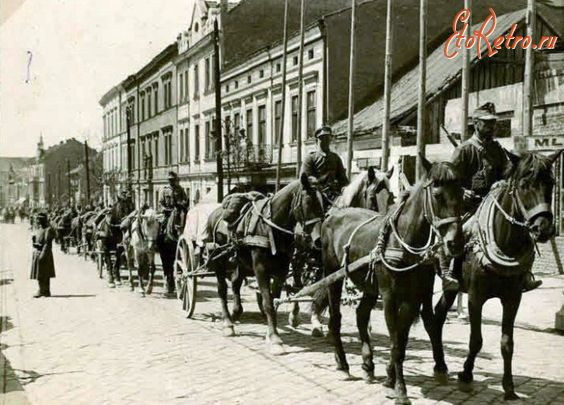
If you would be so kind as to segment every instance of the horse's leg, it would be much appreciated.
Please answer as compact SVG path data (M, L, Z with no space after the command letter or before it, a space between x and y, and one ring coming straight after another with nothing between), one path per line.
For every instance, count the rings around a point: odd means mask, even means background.
M501 348L504 364L504 371L502 385L505 392L504 399L507 400L518 400L519 396L515 392L512 371L512 361L514 345L513 337L514 323L517 312L520 304L521 296L521 292L517 290L517 293L509 297L505 297L501 300L503 308L502 329Z
M403 363L405 359L405 354L411 325L415 319L417 315L416 305L412 303L402 302L396 314L397 318L396 326L397 328L394 338L395 342L391 354L392 361L394 362L394 366L396 379L395 383L396 405L402 405L411 404L411 401L408 399L403 371Z
M266 315L268 327L267 331L266 338L271 354L280 354L284 353L283 342L277 331L277 321L272 298L270 286L270 274L272 274L272 268L275 267L273 260L269 260L266 254L256 249L252 252L253 260L253 266L262 297L264 311Z
M364 371L366 380L371 382L374 378L374 372L373 353L370 340L370 336L368 328L370 321L371 312L377 301L377 295L375 295L364 293L356 310L356 315L357 325L361 342L361 348L363 363L362 368Z
M228 303L228 293L227 276L226 271L225 264L223 260L220 261L213 264L213 265L217 279L217 287L218 293L221 303L222 314L223 320L223 336L233 336L235 335L233 323L229 310Z
M328 288L329 292L329 309L330 313L329 326L333 341L335 350L335 359L337 363L337 370L343 374L345 378L350 378L349 370L349 366L347 362L346 357L341 337L341 319L340 304L343 280L334 283Z
M292 305L292 309L290 313L288 318L288 322L293 328L297 328L300 324L300 307L298 302L294 302ZM293 273L294 287L295 285L299 291L304 287L300 277L300 272L298 269L302 270L302 266L296 266L296 268L293 268ZM294 261L294 265L296 265L297 261Z
M444 291L436 307L433 315L432 300L432 296L425 297L423 302L421 315L423 322L425 328L432 344L433 356L435 362L434 371L434 377L440 384L448 384L448 368L445 361L444 350L442 339L442 334L448 311L452 305L457 295L457 291Z
M458 379L461 383L470 384L473 380L473 370L476 357L482 347L483 342L481 330L482 312L482 308L484 303L483 299L476 297L471 292L468 299L468 307L471 330L470 336L469 351L467 358L464 364L464 368L462 372L458 373Z
M242 271L237 267L233 273L232 282L233 298L234 296L233 308L231 316L233 321L238 321L243 313L243 308L241 300L241 287L245 278Z
M322 337L324 336L322 320L321 320L323 311L329 307L329 301L327 289L320 289L314 293L313 301L311 308L311 321L312 329L311 333L313 337Z

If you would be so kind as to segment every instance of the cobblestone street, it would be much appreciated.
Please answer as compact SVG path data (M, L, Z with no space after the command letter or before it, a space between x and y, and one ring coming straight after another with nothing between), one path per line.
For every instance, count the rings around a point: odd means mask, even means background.
M245 313L236 328L237 337L228 338L221 336L220 309L214 282L210 279L202 283L194 321L186 319L177 300L164 298L161 286L156 287L153 295L143 298L137 293L130 293L128 284L111 290L97 277L95 264L74 255L63 255L56 245L54 249L57 278L52 281L52 298L32 299L37 284L28 279L31 259L28 224L0 224L0 304L2 388L0 404L176 404L241 403L318 404L333 403L370 404L393 403L393 392L382 385L389 354L387 333L381 310L372 313L372 330L377 382L368 385L361 378L361 359L353 309L344 307L343 336L353 378L344 382L335 371L332 347L325 339L310 337L309 323L293 330L287 323L288 306L280 309L280 324L287 354L276 357L267 354L264 342L265 329L252 290L245 289ZM491 301L485 307L483 330L484 346L477 360L473 390L466 393L459 391L455 378L466 356L469 325L451 312L444 336L451 380L447 386L439 386L432 377L433 363L428 339L421 322L412 328L405 366L408 391L413 403L478 404L503 402L501 379L503 368L499 346L501 310L499 301ZM539 276L545 282L540 289L524 296L515 329L514 373L517 390L526 404L564 404L564 337L553 332L554 315L563 303L564 277L553 273Z

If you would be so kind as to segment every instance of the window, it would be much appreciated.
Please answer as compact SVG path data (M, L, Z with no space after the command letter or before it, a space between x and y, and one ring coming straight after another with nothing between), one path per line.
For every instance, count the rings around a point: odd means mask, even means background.
M259 76L260 78L264 78L264 70L261 69L259 72Z
M143 91L141 94L141 107L140 111L141 115L140 119L143 120L145 119L145 94Z
M187 101L189 97L189 84L188 71L186 70L184 74L184 97L185 101Z
M168 95L167 93L168 99L168 108L172 107L172 89L171 78L169 77L167 82L168 90Z
M199 90L199 79L198 64L195 64L194 69L194 99L196 99L198 98Z
M296 142L297 138L298 130L298 96L296 96L298 95L292 96L292 142Z
M280 133L281 116L282 104L281 100L279 100L275 102L275 120L274 124L275 126L274 131L275 135L275 139L274 141L275 145L279 145L278 144Z
M226 93L230 92L229 91L229 84L227 84L225 88Z
M214 56L210 57L210 84L209 89L212 90L215 88L215 74L214 67L215 69L214 60Z
M163 134L164 144L165 160L164 165L168 165L172 164L172 131L170 130L166 130L168 131Z
M314 58L314 49L312 48L313 49L309 49L308 52L308 59L310 59L310 60Z
M293 59L293 64L294 66L298 65L298 56L294 56Z
M211 121L207 121L205 124L205 159L211 159L213 156L212 150L213 150L212 140L211 125Z
M195 151L195 161L199 161L200 159L200 146L199 129L199 125L195 125L194 138L195 148L194 153Z
M183 101L184 99L184 74L182 71L179 76L178 83L179 93L179 97L180 101Z
M210 86L210 68L211 70L210 62L210 58L206 58L205 61L205 85L204 90L207 91L209 90Z
M280 72L281 70L281 63L277 63L276 66L276 72Z
M234 88L237 89L238 89L238 83L237 79L234 83Z
M179 134L179 146L180 160L182 163L185 159L184 152L184 129L180 129Z
M233 124L234 126L234 130L237 131L240 129L240 112L239 114L238 112L234 114L234 120Z
M265 145L266 141L266 106L263 105L258 107L258 140L258 144L261 145Z
M247 78L247 83L250 84L252 80L251 75L248 75Z
M152 113L151 106L151 90L149 87L147 90L147 118L150 118Z
M309 138L313 136L315 132L316 128L316 94L315 90L307 92L307 137Z
M159 155L159 134L157 131L153 136L153 149L152 153L153 159L153 167L157 167L160 166Z
M253 120L252 113L253 113L252 109L248 109L246 112L246 133L247 139L252 140L253 138Z
M136 146L136 140L134 139L132 139L130 143L130 149L131 163L132 169L136 169L137 168L136 161L136 152L135 154Z
M187 163L190 159L190 150L189 131L189 127L187 127L185 128L184 137L184 155L185 159L184 159Z
M153 91L154 89L154 105L155 115L158 114L159 111L158 106L158 83L155 83L154 86Z

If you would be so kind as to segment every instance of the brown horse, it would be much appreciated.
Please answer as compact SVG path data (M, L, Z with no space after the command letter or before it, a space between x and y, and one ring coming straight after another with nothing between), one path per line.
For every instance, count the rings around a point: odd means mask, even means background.
M234 335L233 320L238 318L242 312L242 307L237 293L245 276L255 276L262 296L262 305L267 318L268 328L266 336L272 354L279 354L283 352L283 343L277 331L277 320L272 298L279 297L288 273L294 245L294 227L301 222L303 231L314 240L318 238L321 222L324 216L323 197L320 191L310 184L306 175L302 175L300 179L292 182L269 199L270 215L258 213L256 206L249 213L247 220L251 221L253 217L259 217L254 234L254 239L273 242L274 246L265 247L253 242L240 244L234 257L235 263L230 266L228 256L222 256L208 262L208 269L215 272L218 280L218 292L221 300L224 323L224 334L229 336ZM225 232L217 232L222 219L222 207L213 212L207 223L208 235L212 236L216 244L223 245L228 242ZM228 268L235 265L237 269L233 282L235 301L233 316L228 312L226 274Z
M394 171L393 167L385 172L370 167L367 171L361 172L343 189L342 194L333 202L333 209L348 208L352 207L365 208L385 215L395 199L391 189L390 179ZM324 336L321 314L327 309L329 304L327 290L318 290L313 299L311 321L312 329L311 333L315 338ZM296 252L295 259L292 263L293 268L302 269L306 266L311 257L321 257L321 240L314 244L315 249L306 248ZM300 323L299 310L299 304L295 303L289 317L289 324L296 328ZM303 280L304 271L294 271L295 284L301 287L305 284ZM320 277L322 273L318 272Z
M483 304L491 298L499 298L503 307L501 349L504 363L504 371L502 383L506 400L514 400L519 398L515 392L512 373L513 337L514 322L521 301L523 275L531 269L534 257L535 242L545 242L554 235L553 215L551 205L554 182L552 167L560 151L548 157L529 153L520 158L509 154L513 164L506 181L495 186L481 204L472 222L465 226L465 234L472 238L472 248L463 256L463 268L461 280L461 289L468 294L468 306L471 329L469 351L463 371L458 374L458 378L461 383L468 384L472 382L475 359L482 346L481 324ZM435 374L443 381L448 380L448 370L445 362L442 341L442 332L447 312L458 293L454 292L445 292L436 307L434 323L428 330L432 340L435 363ZM490 247L497 245L496 250Z
M383 217L376 215L372 211L355 208L334 210L322 226L322 260L326 276L333 273L345 263L368 257L361 269L350 273L349 277L364 294L357 308L357 323L362 345L363 368L367 379L372 379L374 370L373 356L368 329L371 311L375 306L379 291L383 297L385 317L391 341L391 357L387 370L388 378L386 386L395 387L397 404L409 403L403 373L403 364L409 330L423 302L432 298L433 282L435 273L433 265L428 260L433 254L435 248L442 245L449 256L460 254L462 246L460 219L463 195L458 175L450 163L438 163L432 164L423 158L424 166L427 172L427 178L416 185L409 193L404 195L401 203L389 214ZM330 316L329 327L334 341L337 369L349 376L349 368L340 335L341 323L340 302L343 279L329 286Z

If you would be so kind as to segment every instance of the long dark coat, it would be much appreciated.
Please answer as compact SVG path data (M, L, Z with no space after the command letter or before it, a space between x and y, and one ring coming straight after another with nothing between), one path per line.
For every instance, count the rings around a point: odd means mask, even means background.
M55 236L55 231L50 227L42 228L37 229L34 235L32 264L30 278L33 279L55 278L55 269L52 251L52 242Z

